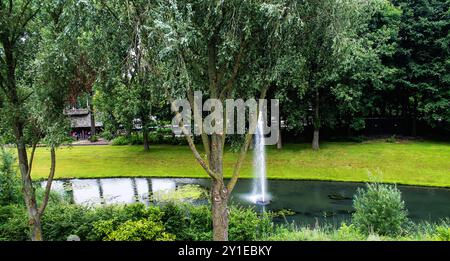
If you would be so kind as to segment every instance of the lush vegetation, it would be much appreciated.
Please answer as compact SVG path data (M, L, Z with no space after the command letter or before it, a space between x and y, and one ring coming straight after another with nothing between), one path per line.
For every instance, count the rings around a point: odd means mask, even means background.
M281 151L269 146L267 153L267 169L269 178L282 179L311 179L345 181L368 181L367 171L375 171L379 168L383 173L383 181L388 182L406 184L450 187L450 178L448 174L450 153L450 147L447 143L420 141L400 141L393 143L379 140L361 143L341 142L327 142L322 145L322 150L315 152L309 150L307 144L287 144ZM79 146L60 148L58 152L58 163L56 177L61 178L118 177L127 176L196 177L207 177L196 163L187 146L156 145L151 153L144 152L140 146ZM33 177L38 178L45 178L49 167L48 163L49 151L45 148L38 148L36 155ZM224 156L224 169L226 177L230 177L233 165L237 154L232 152L226 152ZM242 167L242 178L252 178L251 158L250 154Z
M405 228L408 224L408 213L405 207L405 203L401 198L401 192L394 186L377 183L376 182L367 184L367 190L358 189L356 196L355 194L354 203L355 212L353 215L352 220L354 224L361 232L366 234L371 233L382 235L397 235L402 234Z
M314 150L324 149L319 153L305 152L302 146L287 146L282 154L269 151L269 176L276 178L315 178L331 180L365 180L365 169L382 168L386 182L448 186L448 150L443 144L421 143L386 145L374 144L360 145L320 143L323 133L353 135L378 134L428 135L434 137L448 137L450 129L450 0L370 0L312 0L296 1L274 0L236 0L218 1L206 0L104 1L0 0L0 142L15 145L24 201L33 240L43 240L42 220L51 195L51 183L56 173L61 177L92 175L96 176L147 175L149 163L156 166L151 175L203 176L183 149L156 145L154 155L143 155L133 147L117 148L104 158L93 150L84 155L76 154L77 149L59 149L61 164L56 164L56 150L62 144L67 143L71 125L65 111L73 107L85 107L90 113L90 142L98 141L99 137L95 124L97 117L102 120L106 136L116 145L142 144L145 151L151 151L151 143L188 144L196 160L212 182L212 211L213 237L217 240L228 240L228 199L240 175L249 176L249 165L245 158L252 139L251 133L231 137L233 146L240 150L239 156L224 153L224 144L231 139L214 123L215 133L201 133L202 150L195 145L195 137L185 130L186 141L171 137L152 136L150 130L164 125L172 119L169 103L178 98L188 98L191 105L197 92L202 99L277 98L282 104L280 116L289 135L310 139ZM125 224L116 228L122 232L133 224L143 229L153 225L159 228L159 222L149 219ZM161 227L143 238L169 240L173 237ZM46 176L49 184L41 194L36 193L32 177L42 178ZM49 148L49 156L37 148L38 155L34 163L36 148L42 144ZM11 178L5 178L2 190L15 186ZM11 159L6 159L2 172L9 173ZM207 116L195 106L191 106L198 117ZM14 201L13 195L4 195L3 201ZM118 234L110 233L108 237L115 240ZM137 128L142 134L132 135ZM69 161L84 164L71 165ZM128 236L136 237L136 231Z
M198 206L176 203L147 207L143 204L115 205L100 207L87 207L52 201L43 218L43 235L47 240L64 241L70 236L77 235L82 241L109 241L174 240L184 241L203 240L212 240L212 226L209 206ZM366 233L353 224L343 224L338 228L326 225L298 227L292 224L274 225L271 220L271 212L263 216L252 209L245 209L233 206L230 215L229 240L300 240L304 241L331 240L347 241L366 240L450 240L450 223L443 221L435 224L427 223L414 224L409 222L407 228L400 233L386 235L378 234L374 232ZM0 240L29 240L29 231L26 219L26 211L22 205L0 206Z

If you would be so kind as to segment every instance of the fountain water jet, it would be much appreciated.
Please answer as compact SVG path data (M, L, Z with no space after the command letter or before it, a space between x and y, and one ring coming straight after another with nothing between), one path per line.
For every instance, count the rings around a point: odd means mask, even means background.
M268 185L267 187L266 169L265 150L263 126L263 118L261 112L258 118L257 128L255 134L254 153L254 160L253 164L254 166L254 176L252 193L248 196L249 200L255 204L260 205L265 205L270 204L271 198L267 191Z

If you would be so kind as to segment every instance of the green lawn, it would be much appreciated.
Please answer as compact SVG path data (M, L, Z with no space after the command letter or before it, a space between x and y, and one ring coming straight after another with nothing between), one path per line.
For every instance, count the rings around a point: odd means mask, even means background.
M281 150L270 147L267 152L267 167L268 177L272 179L298 179L348 181L368 181L368 170L374 171L378 169L382 170L384 182L392 182L400 184L407 184L450 187L450 143L406 141L399 143L387 143L383 141L372 141L363 143L330 142L321 144L321 150L317 152L311 150L309 144L288 144ZM57 169L56 178L82 178L105 177L141 176L164 177L207 177L196 162L188 147L181 146L157 145L151 147L151 151L146 153L141 146L84 146L60 148L57 152ZM43 178L48 175L49 165L49 151L45 148L39 148L36 153L36 158L32 174L34 178ZM230 176L237 154L226 153L224 163L226 176ZM250 152L243 167L241 177L247 178L251 177L252 156Z

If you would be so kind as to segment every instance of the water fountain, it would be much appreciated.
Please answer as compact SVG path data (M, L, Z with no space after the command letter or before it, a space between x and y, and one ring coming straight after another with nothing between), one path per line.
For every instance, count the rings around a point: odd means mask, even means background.
M267 191L268 187L267 185L266 170L265 150L264 137L264 127L263 129L264 120L261 113L259 114L258 120L254 143L254 163L253 161L254 169L254 176L252 193L250 194L249 198L254 204L261 205L265 205L270 204L271 198Z

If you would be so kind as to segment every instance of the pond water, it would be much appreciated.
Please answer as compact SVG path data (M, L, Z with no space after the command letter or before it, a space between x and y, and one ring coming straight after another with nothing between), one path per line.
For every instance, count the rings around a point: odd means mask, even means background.
M268 186L273 201L267 206L254 206L258 211L270 210L275 211L283 209L289 209L295 212L295 215L275 219L276 223L293 222L300 224L339 224L343 221L350 219L352 211L352 198L358 187L364 187L364 183L334 182L282 180L268 180ZM154 203L149 196L162 191L174 192L184 185L195 184L208 189L211 181L206 179L172 178L104 178L102 179L75 179L54 181L53 189L61 193L65 193L74 203L87 205L125 203L141 202L148 205ZM410 218L416 221L437 221L441 219L450 217L450 189L408 186L398 186L408 209ZM233 192L231 201L241 206L253 206L245 199L252 188L252 180L240 179ZM195 204L204 204L206 199L194 201Z

